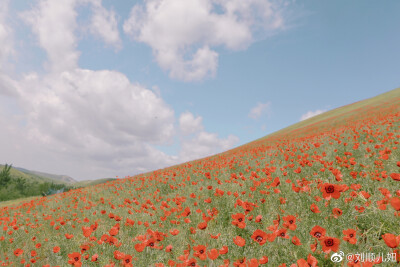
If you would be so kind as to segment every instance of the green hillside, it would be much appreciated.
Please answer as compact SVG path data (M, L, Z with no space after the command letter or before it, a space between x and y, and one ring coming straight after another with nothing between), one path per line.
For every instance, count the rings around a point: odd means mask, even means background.
M89 180L80 181L73 183L74 188L75 187L85 187L92 186L116 180L115 178L101 178L103 179Z
M59 175L42 172L29 170L23 168L15 167L14 167L15 169L20 171L29 175L37 176L47 178L49 178L55 181L63 183L73 183L77 182L76 180L69 176L65 175Z
M41 183L47 182L51 183L60 184L67 184L67 182L59 179L52 178L48 176L44 176L25 169L12 167L10 171L10 175L12 179L21 178L23 178L30 182ZM0 171L2 171L4 167L4 165L0 165Z
M142 174L46 197L42 197L0 208L0 264L5 267L33 261L39 266L266 266L296 267L319 266L399 266L400 260L400 90L396 89L385 94L336 109L301 122L247 144L217 155ZM365 261L361 265L358 257L362 252ZM365 260L367 252L370 258Z
M320 129L324 128L331 128L344 123L342 122L351 117L354 113L358 113L362 116L368 117L368 113L375 112L381 112L380 110L385 103L392 105L398 103L400 104L400 87L395 89L387 92L374 97L351 104L346 105L323 113L305 120L299 122L282 129L272 134L262 138L263 139L273 136L285 137L291 134L296 133L302 129L308 130L310 127L315 126ZM378 110L374 110L377 108Z
M9 203L15 204L25 200L28 197L47 195L70 190L71 189L80 188L97 185L103 183L114 180L114 178L107 178L92 180L77 181L70 177L65 175L59 175L36 171L34 171L18 167L11 167L10 172L9 170L10 181L0 189L0 201L3 207L5 201L9 200ZM6 165L0 165L0 171L1 173Z

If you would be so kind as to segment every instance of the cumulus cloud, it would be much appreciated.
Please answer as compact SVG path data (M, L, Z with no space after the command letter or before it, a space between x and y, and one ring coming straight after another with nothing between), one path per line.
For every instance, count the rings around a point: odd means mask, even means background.
M138 85L133 84L121 73L110 71L96 71L77 69L72 71L48 75L41 79L35 75L28 75L22 83L20 91L21 99L28 115L29 121L33 128L40 132L39 138L46 139L55 138L61 142L90 148L91 144L96 145L97 139L106 140L112 145L120 145L132 141L143 141L157 144L167 142L173 135L174 112L162 99L156 96L153 92Z
M195 118L193 114L192 113L187 111L181 114L179 120L179 126L180 130L183 135L189 135L196 132L203 130L202 119L201 115Z
M246 49L255 39L258 33L272 32L283 27L283 20L279 5L275 2L264 0L249 0L245 1L237 0L154 0L150 0L143 4L138 4L133 7L129 18L125 22L123 27L125 32L133 37L137 41L145 43L151 47L157 62L164 70L168 71L171 78L187 81L194 81L215 75L218 63L218 53L210 47L222 46L232 50Z
M0 45L1 49L0 50L0 74L3 69L9 56L14 52L13 45L12 34L12 30L7 23L8 5L9 1L5 0L0 2Z
M257 119L262 115L268 111L271 105L270 101L265 103L257 103L257 105L252 108L249 113L248 116L253 119Z
M0 2L0 95L3 94L10 96L15 94L15 84L14 80L9 77L8 73L6 73L10 71L10 65L9 58L15 53L14 48L13 32L11 28L8 23L8 9L9 1L5 0Z
M18 123L8 122L14 129L18 129L25 134L19 136L21 140L13 143L15 147L8 149L17 151L18 144L49 159L65 160L65 166L98 166L96 167L81 167L76 171L80 176L92 173L90 178L94 178L93 171L101 171L106 175L115 170L132 174L158 167L164 167L176 162L178 157L167 155L153 146L170 143L175 130L175 121L174 112L160 96L138 84L130 82L124 74L109 70L93 71L79 68L78 64L79 54L76 35L77 27L77 13L76 9L78 4L91 5L93 14L90 27L93 33L101 34L101 30L110 35L101 36L106 43L118 45L120 41L114 13L103 8L100 0L88 0L84 1L70 0L53 1L41 0L30 10L19 15L32 29L38 40L38 45L46 51L49 73L42 75L34 73L25 75L23 79L16 81L5 75L0 76L0 83L7 84L8 91L0 90L11 95L9 87L15 93L11 96L17 101L24 119ZM36 159L24 161L34 161L40 166L39 157L33 157ZM22 157L14 157L18 163ZM13 158L11 153L8 157Z
M300 121L302 121L310 118L323 113L327 110L317 110L315 111L309 111L301 116Z
M187 111L181 114L179 121L180 130L182 135L181 145L181 149L179 155L179 161L187 161L195 159L201 158L222 152L231 148L239 142L239 138L233 135L230 135L226 138L219 138L218 134L206 132L202 124L202 117L200 116L195 117L191 112ZM194 136L186 137L194 133Z
M32 9L21 14L21 18L32 27L33 32L37 35L39 44L46 52L48 56L48 62L50 70L58 72L59 71L70 70L76 68L79 56L79 52L76 50L77 44L77 40L74 33L77 27L76 18L77 14L75 8L76 0L61 0L57 1L47 0L42 0Z
M92 14L90 29L93 34L98 36L103 39L106 44L114 46L116 49L120 49L122 46L122 42L119 35L117 18L116 17L116 13L112 10L108 10L101 5L101 0L90 0L92 5L93 15Z
M154 148L154 144L164 144L171 142L174 132L174 111L159 97L149 90L139 85L131 83L122 73L111 71L95 71L80 69L49 74L42 77L35 74L26 75L24 79L18 83L18 100L24 112L24 138L27 142L37 144L47 153L55 153L60 158L64 157L73 162L75 158L79 158L84 166L93 164L109 168L108 171L118 169L129 169L131 173L136 173L156 167L163 167L176 162L176 157L170 156Z
M227 150L231 148L239 142L239 137L232 135L230 135L226 138L219 138L216 133L210 133L202 131L193 138L188 140L183 141L181 145L180 158L182 161L186 161L201 158L222 152Z
M50 172L67 174L80 179L107 177L124 174L135 174L218 153L230 148L238 142L238 137L231 135L222 139L215 133L205 132L202 123L202 117L186 112L180 115L178 126L175 120L174 110L162 99L157 87L153 91L131 81L123 74L117 71L103 70L94 71L80 68L77 33L80 29L77 24L77 4L91 5L93 15L89 28L108 44L118 47L120 43L115 14L102 8L100 0L39 0L31 10L21 13L20 17L32 28L32 32L37 36L38 44L47 54L47 72L43 74L31 73L25 74L19 81L0 71L0 103L3 98L14 103L9 110L0 104L0 125L5 125L0 133L0 146L4 153L0 153L0 161L11 163L15 165ZM206 44L195 50L191 59L182 58L182 65L177 64L176 77L195 79L214 73L217 67L217 53ZM8 46L11 42L12 30L4 23L7 12L3 0L0 5L0 45ZM169 155L159 150L156 146L171 144L178 133L182 150L176 155ZM10 53L2 49L0 53L0 60L8 57ZM106 36L101 34L99 24L104 23L104 31L111 34ZM160 56L168 56L167 52Z
M48 56L48 68L54 72L59 72L72 70L78 67L78 61L80 54L77 50L78 41L75 33L78 29L76 20L77 14L76 8L78 4L90 4L92 7L92 16L89 28L91 32L104 40L107 44L115 46L117 48L121 48L121 42L118 30L116 16L115 12L105 9L102 5L100 0L86 0L82 1L74 0L59 0L55 1L49 0L41 0L34 8L28 11L21 13L20 17L32 28L33 32L37 35L39 44L46 52Z

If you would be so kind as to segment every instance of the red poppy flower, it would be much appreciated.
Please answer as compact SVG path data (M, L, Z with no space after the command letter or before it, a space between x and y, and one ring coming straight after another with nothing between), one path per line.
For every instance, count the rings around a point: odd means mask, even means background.
M70 239L74 237L74 235L72 234L67 234L66 232L65 237L68 239Z
M91 227L82 227L83 234L85 237L89 237L92 233L92 231L93 231Z
M98 259L98 254L94 254L93 256L92 254L91 260L92 262L96 262Z
M109 231L110 236L115 236L119 233L119 229L116 227L112 227Z
M302 258L298 260L297 260L296 264L297 263L296 267L307 267L309 266L306 260Z
M120 260L124 258L125 256L125 254L117 250L115 251L114 252L114 258L118 260Z
M316 267L318 262L317 259L310 254L309 254L307 258L307 260L303 259L299 259L297 262L297 266L300 267Z
M71 254L68 254L69 259L68 262L70 264L76 266L80 266L81 264L80 259L81 261L81 254L77 252L75 252Z
M320 213L319 207L314 203L312 203L310 209L313 213Z
M212 260L213 260L217 259L219 255L219 251L217 249L213 248L214 249L209 250L207 254L208 254L208 258Z
M60 251L60 247L59 246L55 246L54 248L53 246L53 253L58 253Z
M238 213L230 216L234 219L232 222L232 224L242 229L244 229L246 226L245 219L245 215L241 213Z
M390 203L393 208L397 211L400 211L400 198L396 197L394 197L390 199Z
M318 239L320 239L324 237L325 237L326 231L327 230L322 227L317 225L313 227L310 232L310 235Z
M22 249L18 248L19 249L14 250L14 254L17 258L18 257L23 254L24 251Z
M391 173L390 176L393 180L400 181L400 173Z
M343 211L341 209L337 208L333 208L332 212L335 218L337 218L343 214Z
M242 257L244 258L241 258L235 261L233 264L234 267L242 267L247 266L246 261L246 257Z
M279 229L276 233L276 237L279 237L287 239L290 237L287 235L287 229L283 228L281 229Z
M353 229L346 229L348 230L343 230L343 234L346 236L342 237L344 238L342 239L350 243L351 244L356 244L357 241L356 236L356 231Z
M207 222L203 221L204 222L199 223L197 227L199 228L197 229L203 230L207 228Z
M269 260L267 256L263 256L263 257L259 259L259 264L264 264L268 263Z
M206 251L206 246L202 245L197 245L199 246L193 247L194 252L195 251L193 255L196 257L200 258L201 260L205 260L207 258Z
M132 256L128 254L126 254L123 258L123 264L126 265L131 264L132 262Z
M219 250L219 254L222 255L229 253L228 252L228 246L224 246Z
M246 263L248 267L257 267L259 266L259 262L258 259L254 258L251 259L246 262Z
M241 238L243 237L237 236L234 238L233 237L233 242L238 246L242 247L244 246L246 242L245 239Z
M267 234L263 231L258 229L254 231L251 237L254 241L255 241L260 245L262 245L266 243L267 239Z
M142 252L146 246L146 243L138 243L134 245L135 250L138 252Z
M292 215L287 215L289 216L283 217L283 219L285 222L283 224L284 227L289 229L291 230L295 230L297 228L296 223L296 217Z
M171 235L175 236L179 234L180 231L177 229L171 229L170 231Z
M173 247L172 245L168 245L165 250L167 252L171 252Z
M297 236L293 236L292 241L293 244L297 246L302 245L300 240Z
M310 267L316 267L318 263L318 261L315 257L310 254L309 254L307 258L307 262Z
M221 234L219 233L216 235L209 234L211 235L209 236L213 239L218 239L219 238Z
M341 241L337 238L331 237L324 236L326 237L320 239L320 244L322 245L322 249L325 253L329 253L331 251L337 252L339 248L340 242Z
M197 260L193 258L189 259L188 258L185 262L186 266L198 266L197 264Z
M388 247L393 248L397 248L395 247L399 246L400 238L400 236L397 236L397 237L393 234L389 233L385 233L387 234L382 235L382 237Z
M322 187L323 198L328 200L332 198L337 199L340 197L340 186L335 184L325 183Z
M315 242L311 244L310 243L310 248L312 252L315 252L318 244L318 243L316 239Z

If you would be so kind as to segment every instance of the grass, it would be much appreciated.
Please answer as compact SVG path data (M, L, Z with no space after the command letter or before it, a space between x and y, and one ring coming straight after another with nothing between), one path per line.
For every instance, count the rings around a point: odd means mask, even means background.
M10 207L17 206L22 203L26 203L36 199L39 198L36 196L34 197L30 197L22 198L6 201L4 201L0 202L0 208L6 207Z

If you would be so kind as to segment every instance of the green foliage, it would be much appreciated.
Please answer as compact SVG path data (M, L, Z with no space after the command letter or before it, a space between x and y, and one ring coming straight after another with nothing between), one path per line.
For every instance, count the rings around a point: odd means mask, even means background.
M11 178L10 171L12 165L7 165L7 163L0 173L0 201L12 200L25 197L36 196L45 196L57 193L68 191L74 188L73 186L68 186L64 184L56 184L53 182L42 182L32 181L28 179L21 177Z
M9 182L11 178L10 174L10 170L12 166L13 165L7 165L7 163L0 173L0 186L2 186L2 187L6 186L8 182Z

